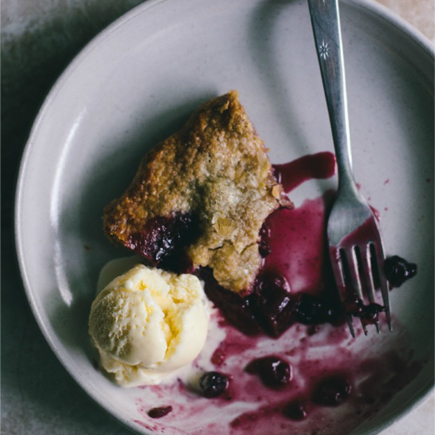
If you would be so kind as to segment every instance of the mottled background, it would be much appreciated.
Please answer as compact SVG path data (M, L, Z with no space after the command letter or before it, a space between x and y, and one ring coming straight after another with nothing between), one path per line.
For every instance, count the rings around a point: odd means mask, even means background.
M1 368L2 381L1 392L1 433L6 435L23 434L41 435L100 434L126 434L131 433L99 409L68 375L49 348L37 326L25 297L15 258L13 239L13 206L15 186L20 159L32 124L45 96L60 74L72 59L90 39L121 15L143 1L139 0L1 0L1 28L2 132L2 158L1 162L2 200L2 237L1 241L2 257L2 298L1 311L2 323ZM434 43L434 0L376 0L394 11L420 30L430 40ZM430 435L434 433L433 416L434 400L432 399L388 431L384 435Z

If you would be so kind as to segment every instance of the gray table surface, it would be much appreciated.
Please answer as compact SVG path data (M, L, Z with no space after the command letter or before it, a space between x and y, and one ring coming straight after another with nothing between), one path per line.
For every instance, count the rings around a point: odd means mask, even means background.
M127 434L131 433L99 408L72 379L54 356L36 324L25 296L15 256L13 234L13 201L17 172L22 153L31 125L46 94L59 75L81 48L94 36L111 22L142 1L138 0L120 0L109 2L98 0L2 0L2 236L1 240L2 266L1 282L2 286L1 389L1 433L10 435L19 434L60 434L64 435L81 434ZM430 39L434 41L434 0L376 0L400 14ZM383 434L386 435L409 435L413 434L432 435L434 431L433 409L435 400L432 396L428 401Z

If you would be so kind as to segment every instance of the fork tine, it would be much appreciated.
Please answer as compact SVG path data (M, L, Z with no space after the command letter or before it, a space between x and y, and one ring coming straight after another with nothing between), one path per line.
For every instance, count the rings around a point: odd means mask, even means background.
M343 303L346 297L346 287L344 275L343 270L343 263L341 255L338 249L333 248L330 252L332 270L334 275L335 281L340 298L341 302ZM353 320L351 315L346 315L346 318L350 332L353 338L356 338L355 331L353 325Z
M344 265L345 263L343 274L345 278L345 284L349 284L354 290L356 294L359 299L363 300L363 282L362 284L359 268L359 261L357 253L356 246L354 246L346 250L342 249L340 250L342 257ZM360 320L363 331L366 336L368 334L366 325L361 318ZM346 282L346 269L349 275L348 277L349 283Z
M343 263L347 266L346 270L348 271L349 275L350 283L349 283L356 293L359 299L363 300L363 295L362 290L363 286L361 281L361 277L359 272L357 251L355 246L350 247L352 248L346 250L342 248L340 251L342 255L343 259ZM361 318L360 320L363 331L366 336L368 335L367 328L365 324ZM346 273L344 273L345 279L346 277Z
M359 259L361 263L361 268L363 272L361 277L362 285L366 292L368 299L370 303L375 303L375 295L373 278L372 273L372 268L370 256L370 245L368 244L365 246L359 247L358 251L360 256Z
M353 338L355 338L356 337L355 332L353 325L353 322L352 315L346 315L346 319L348 324L349 329Z
M370 243L360 246L356 245L346 251L344 249L340 249L345 270L348 271L350 282L346 282L346 271L342 271L345 278L345 285L350 284L364 304L365 295L370 303L375 303L375 286L373 276L372 263L371 258ZM377 260L377 255L373 253L378 275L381 276L382 270L378 270L380 264ZM361 324L364 334L368 336L367 326L361 317ZM387 318L388 324L391 332L390 310L386 308ZM375 324L376 330L379 335L380 332L380 328L378 320ZM382 276L385 281L385 277L383 274Z
M340 298L343 303L345 293L345 284L343 272L343 267L341 257L338 249L333 248L331 251L331 265L333 270L335 281Z
M376 322L375 324L377 333L379 336L380 332L379 322Z
M361 270L362 268L361 278L363 287L370 303L375 303L375 286L372 267L371 255L370 242L364 246L359 247L358 251L360 256L359 259L361 263ZM374 324L378 335L380 331L379 321Z
M388 327L391 333L392 329L391 315L390 306L388 286L384 270L384 254L382 244L379 239L378 242L372 244L374 253L375 255L374 262L376 266L380 284L381 293L385 310L387 321Z
M353 247L349 249L340 249L340 253L344 264L343 271L344 278L345 284L349 284L355 291L358 297L362 300L362 291L357 262L357 259ZM346 281L351 281L347 283ZM346 275L346 271L348 272ZM348 278L348 280L345 279Z

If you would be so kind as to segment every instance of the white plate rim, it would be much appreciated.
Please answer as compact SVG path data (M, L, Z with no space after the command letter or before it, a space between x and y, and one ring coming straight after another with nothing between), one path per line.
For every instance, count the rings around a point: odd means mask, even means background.
M29 134L23 153L18 175L15 195L14 226L16 254L26 296L32 312L41 331L49 346L68 373L75 381L99 407L111 417L117 420L130 430L139 433L146 433L141 431L128 420L123 419L121 415L116 415L109 410L93 396L91 389L81 382L71 368L68 361L56 347L46 326L34 303L35 298L32 289L31 282L26 270L23 252L23 238L21 232L21 208L23 191L25 184L25 176L30 159L29 157L36 141L37 134L47 112L58 94L80 64L89 55L109 36L138 15L144 13L150 9L175 0L148 0L132 9L117 19L93 38L73 59L59 77L47 95L36 117ZM355 8L362 9L384 20L413 41L430 57L435 60L435 45L418 30L402 18L386 7L371 0L344 0ZM390 416L375 428L367 431L365 435L376 435L396 423L424 403L435 390L435 384L431 383L414 402Z

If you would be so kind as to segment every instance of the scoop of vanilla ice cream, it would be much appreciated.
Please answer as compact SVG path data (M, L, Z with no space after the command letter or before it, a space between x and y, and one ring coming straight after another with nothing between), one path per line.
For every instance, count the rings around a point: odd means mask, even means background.
M134 386L158 383L178 369L193 361L200 352L206 340L209 317L204 293L200 282L197 277L188 274L178 275L142 265L137 265L127 272L111 281L98 295L92 305L89 321L89 332L101 358L101 363L105 370L114 374L117 382L124 386Z

